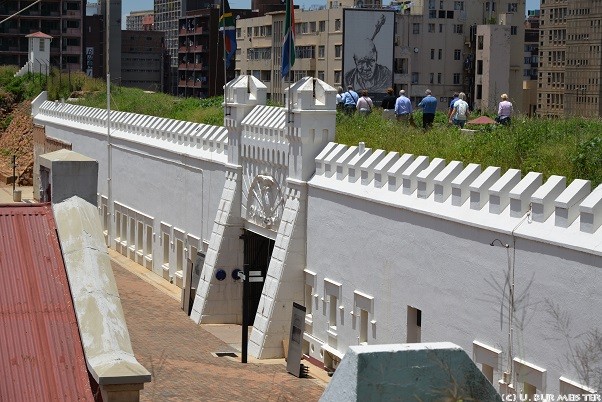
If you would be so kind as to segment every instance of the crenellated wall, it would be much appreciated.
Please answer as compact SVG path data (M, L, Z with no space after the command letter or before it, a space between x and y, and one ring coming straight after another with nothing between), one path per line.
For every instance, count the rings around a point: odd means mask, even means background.
M602 185L592 191L589 181L553 176L544 181L542 174L459 162L367 148L363 143L353 146L333 143L336 122L335 89L309 76L290 86L290 108L266 107L266 86L252 76L240 76L226 85L224 128L119 112L112 113L111 144L107 140L106 111L47 101L41 95L33 104L34 123L45 126L46 135L72 145L72 150L99 160L99 208L110 246L168 279L177 278L184 260L202 249L207 252L191 316L197 322L241 322L241 282L231 274L244 264L244 231L251 231L273 242L274 246L250 339L249 352L261 358L283 356L282 340L289 338L291 302L303 303L307 309L303 349L308 356L334 369L350 345L450 341L473 353L473 359L499 390L514 391L530 385L540 392L557 392L564 389L587 389L578 367L566 355L588 346L587 339L602 328ZM112 202L107 198L110 148Z
M165 278L180 285L186 258L195 259L196 252L207 248L225 180L228 146L227 132L226 128L123 112L111 112L111 179L112 203L108 201L109 154L107 136L107 110L47 101L44 92L31 104L35 123L44 127L46 137L51 137L71 145L71 149L99 161L98 202L107 243L121 253Z
M602 294L598 285L602 280L602 185L591 192L589 181L575 180L567 185L565 177L553 176L544 182L541 173L531 172L522 177L519 170L490 167L407 154L329 143L316 159L316 175L309 181L307 263L305 274L305 306L311 305L306 321L305 349L308 354L334 368L349 346L360 344L451 341L474 353L475 362L490 366L491 378L504 391L517 390L527 381L540 392L556 393L565 386L567 378L583 384L576 367L566 360L566 354L586 345L583 334L593 334L602 327ZM568 317L567 338L558 329L565 324L562 317ZM512 385L502 381L504 372L511 372ZM513 306L512 324L509 320L509 303Z

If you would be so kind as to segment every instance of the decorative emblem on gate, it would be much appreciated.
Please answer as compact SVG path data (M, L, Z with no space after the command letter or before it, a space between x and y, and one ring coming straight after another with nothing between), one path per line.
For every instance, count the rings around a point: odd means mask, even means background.
M247 210L247 219L252 220L261 225L267 228L271 228L280 218L282 213L284 200L281 193L280 187L273 177L265 175L257 175L252 185L249 190L249 207Z

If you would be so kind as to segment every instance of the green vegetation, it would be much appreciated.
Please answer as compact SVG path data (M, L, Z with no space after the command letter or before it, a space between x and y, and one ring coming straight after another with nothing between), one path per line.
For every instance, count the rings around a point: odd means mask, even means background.
M336 141L345 144L354 145L363 140L367 147L434 157L471 163L478 163L484 166L498 166L505 170L511 168L518 168L525 174L530 171L542 172L546 178L552 175L566 176L569 182L576 178L592 180L592 188L602 183L602 120L578 118L552 120L515 117L511 127L492 125L474 127L478 130L474 135L460 133L458 129L448 125L446 115L437 113L434 129L428 131L399 124L395 121L383 120L380 113L376 112L367 117L338 114ZM111 108L117 110L216 125L223 125L222 97L206 99L179 98L160 93L146 93L139 89L113 86L111 92ZM76 104L102 108L106 108L106 93L104 89L104 81L87 77L82 73L60 74L56 71L44 82L46 77L33 74L20 78L13 78L15 70L3 66L0 70L0 102L6 92L18 99L30 99L36 96L43 87L48 88L50 99L68 98L72 91L85 91L86 96L78 100ZM421 122L421 113L416 113L417 124Z
M530 171L542 172L546 178L552 175L566 176L569 183L576 178L592 180L592 188L602 183L602 120L596 119L573 118L564 120L536 119L516 117L510 127L491 125L473 127L479 131L473 135L461 133L458 129L447 124L447 117L442 113L437 114L434 128L426 133L420 128L407 127L394 121L382 119L380 113L376 112L367 117L356 115L350 117L341 113L337 115L337 142L352 145L362 141L370 148L443 158L448 161L457 160L465 163L478 163L484 166L500 166L504 171L510 168L520 169L523 175ZM112 92L112 107L121 110L217 125L223 125L222 97L201 100L176 98L163 94L144 94L139 90L127 88L114 88ZM106 107L106 97L104 93L98 93L77 103L97 107ZM415 113L417 123L421 123L421 113ZM141 95L145 97L145 102L140 102Z

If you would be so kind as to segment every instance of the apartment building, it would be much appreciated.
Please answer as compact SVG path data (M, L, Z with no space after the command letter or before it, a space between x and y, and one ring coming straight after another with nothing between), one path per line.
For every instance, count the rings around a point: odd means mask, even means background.
M518 109L522 107L522 88L525 0L483 1L418 0L410 2L393 3L389 8L396 8L393 58L392 63L394 90L405 89L415 104L423 97L427 88L440 100L440 108L445 109L454 92L463 91L469 95L471 106L483 107L483 90L487 95L487 109L497 106L501 93L508 93ZM295 14L296 24L296 61L293 67L291 82L307 75L317 77L336 87L343 84L342 68L345 49L343 30L344 8L380 8L380 2L331 1L326 8L318 10L297 10ZM268 96L281 102L283 85L280 75L283 13L271 13L261 17L237 21L237 34L239 46L236 62L236 74L250 74L262 80L268 87ZM476 73L477 25L496 26L503 23L508 39L503 51L508 53L502 66L497 60L497 54L502 50L495 47L482 49L483 70L480 79ZM377 100L382 94L374 94Z
M130 12L130 14L126 16L126 30L143 31L153 30L154 20L154 10L143 10L141 11L134 11Z
M52 67L59 67L65 70L76 71L81 71L83 66L83 21L86 1L78 0L48 0L34 5L0 25L0 64L23 66L28 60L28 42L27 35L40 31L53 37L50 46L50 63ZM0 2L0 21L31 5L31 1L17 0L8 0Z
M574 116L597 117L601 116L600 93L600 84L602 64L601 54L602 40L602 3L580 0L542 0L540 15L540 58L538 88L538 113L543 116L560 116L569 117Z
M305 76L312 76L325 81L334 86L338 86L342 81L343 29L343 6L353 6L352 1L347 0L329 8L307 11L295 10L296 32L295 41L296 59L289 82L295 82ZM281 77L281 59L285 11L278 11L257 17L237 20L237 34L236 75L252 75L264 82L268 88L268 97L277 102L284 102L283 90L288 84Z
M196 10L189 10L185 17L179 18L178 45L178 71L177 92L178 96L204 98L223 94L224 76L223 47L223 38L218 29L219 25L220 9L213 7ZM236 10L231 10L235 18L240 20L255 14L250 10ZM231 67L227 79L234 79L234 71Z
M121 60L121 85L131 87L160 92L163 90L164 76L164 68L169 66L166 62L168 57L163 47L164 33L156 31L133 31L127 30L122 32Z
M538 75L539 53L539 10L529 10L527 19L525 23L524 58L523 77L523 104L522 113L531 116L535 116L537 109L537 89Z

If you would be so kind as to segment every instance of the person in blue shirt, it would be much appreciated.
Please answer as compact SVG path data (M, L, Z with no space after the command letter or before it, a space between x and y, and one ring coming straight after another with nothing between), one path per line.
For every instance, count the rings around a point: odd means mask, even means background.
M411 102L409 98L405 96L405 91L400 89L400 95L397 99L395 105L395 114L398 121L409 122L411 117L412 109Z
M350 115L354 113L356 109L356 104L359 99L359 95L354 91L352 86L349 85L346 92L342 94L343 106L345 113Z
M448 115L451 115L452 111L453 111L455 102L459 99L459 93L457 92L455 92L451 101L450 100L449 109Z
M423 129L426 130L429 128L432 128L434 120L437 107L437 98L433 97L430 89L427 89L425 92L426 95L418 105L418 107L423 109Z

